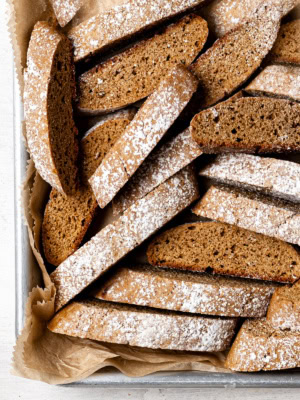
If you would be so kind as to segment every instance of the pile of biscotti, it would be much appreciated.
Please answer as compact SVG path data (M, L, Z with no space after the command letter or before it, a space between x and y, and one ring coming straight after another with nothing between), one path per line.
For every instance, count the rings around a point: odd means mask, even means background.
M52 187L45 209L42 227L43 255L56 288L55 315L47 326L51 331L71 336L151 348L213 352L229 350L225 366L236 371L273 370L300 367L300 239L300 164L287 153L300 153L300 21L291 16L298 0L221 0L208 3L201 0L127 0L124 4L98 14L67 31L62 29L77 11L72 1L52 2L58 23L38 22L31 33L25 73L24 103L28 149L40 176Z

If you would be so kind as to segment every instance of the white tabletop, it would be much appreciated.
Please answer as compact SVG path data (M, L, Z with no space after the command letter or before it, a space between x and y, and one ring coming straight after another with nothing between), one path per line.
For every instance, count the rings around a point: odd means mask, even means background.
M135 389L131 390L121 389L117 390L92 387L77 387L77 388L50 386L43 383L27 380L10 375L10 363L15 339L14 332L14 298L15 294L14 285L14 193L13 185L14 173L13 148L13 67L11 49L6 28L5 1L1 0L0 5L0 115L1 120L0 127L0 243L1 265L0 314L0 400L20 399L29 400L41 399L46 400L75 399L100 400L137 399L152 400L169 398L174 400L207 398L207 400L220 398L233 400L242 398L243 400L254 399L274 400L281 399L300 400L300 389L193 389Z

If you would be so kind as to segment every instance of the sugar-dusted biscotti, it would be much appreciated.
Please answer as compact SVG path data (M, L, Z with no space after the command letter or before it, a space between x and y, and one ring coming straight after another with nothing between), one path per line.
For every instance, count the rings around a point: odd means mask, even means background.
M234 371L253 372L263 370L277 370L300 367L300 333L275 329L264 319L249 319L244 322L230 350L225 363L226 367Z
M48 327L52 332L78 337L102 341L156 349L161 349L195 351L221 351L227 349L235 332L237 318L216 318L197 315L189 315L153 310L145 308L129 306L93 300L74 301L61 311L49 322Z
M274 200L251 193L243 191L231 190L226 188L211 186L210 188L193 209L194 213L199 216L231 224L291 243L300 245L300 238L299 234L300 228L300 218L299 205L294 205L284 201Z
M113 212L117 215L129 207L137 200L143 197L153 189L190 163L202 154L198 145L193 141L188 128L186 130L159 147L154 149L153 151L142 164L130 180L113 200Z
M266 315L267 310L270 299L276 287L274 283L224 277L200 273L193 273L171 270L165 270L144 265L136 265L128 267L120 267L109 276L100 287L91 294L95 297L103 300L169 310L209 315L233 317L262 317Z
M24 74L24 92L23 96L26 127L26 135L28 148L37 170L43 179L60 192L68 194L74 193L77 185L77 166L78 145L76 140L77 130L73 120L72 103L75 92L75 85L74 70L72 62L72 50L70 41L62 34L57 31L45 22L38 22L34 27L30 40L27 56L27 67Z
M300 131L300 104L291 102L287 100L259 97L244 97L231 102L224 102L201 112L195 116L191 122L190 128L193 139L197 142L203 152L208 153L215 153L231 151L257 153L290 152L300 152L300 143L299 139Z
M270 56L273 62L287 64L293 64L300 65L300 19L297 19L281 26L277 39L271 52Z
M51 2L55 15L60 26L63 27L69 23L73 18L82 5L83 4L83 0L51 0Z
M51 278L56 288L55 309L59 309L95 280L103 273L165 224L194 201L198 196L198 188L193 169L188 166L161 185L142 199L136 202L115 221L108 225L68 258L51 274Z
M293 162L271 158L265 158L258 156L239 153L232 154L228 153L219 155L210 163L204 167L199 172L200 176L208 178L214 182L232 185L244 189L261 192L273 196L300 203L300 164Z
M300 256L292 246L282 241L256 233L234 226L218 222L198 222L181 225L170 229L155 237L147 248L147 257L150 264L161 267L182 269L187 271L210 272L218 274L271 281L284 282L295 282L300 276Z
M194 60L206 42L208 31L206 22L198 15L192 14L169 26L161 32L150 38L140 42L121 53L111 58L82 74L79 78L78 107L81 112L88 113L105 113L136 102L148 96L154 91L166 74L170 70L180 63L187 66Z
M253 95L260 96L264 95L265 96L284 98L294 101L300 101L300 69L298 66L270 65L265 68L245 89L246 92Z
M153 0L150 2L147 0L127 0L122 4L109 9L94 16L75 27L69 32L69 36L72 41L74 48L74 57L75 61L83 60L91 55L98 54L127 39L135 34L160 23L169 18L182 12L190 10L200 5L205 0Z
M268 309L267 318L268 322L276 329L288 330L291 331L300 332L300 280L291 287L283 287L276 289L271 299L270 305Z
M80 143L80 166L79 171L81 176L82 186L77 190L75 194L67 196L60 193L55 189L52 189L49 200L45 209L42 226L42 237L44 254L47 261L56 266L60 264L78 248L84 237L97 209L98 204L88 183L88 179L93 173L107 153L125 129L134 116L134 110L128 110L116 113L104 118L88 131L82 139Z
M158 87L147 99L119 139L106 156L95 172L89 180L91 186L100 207L103 208L110 202L138 168L176 120L193 95L197 88L198 82L194 75L183 66L178 65L168 73L166 77L161 81Z

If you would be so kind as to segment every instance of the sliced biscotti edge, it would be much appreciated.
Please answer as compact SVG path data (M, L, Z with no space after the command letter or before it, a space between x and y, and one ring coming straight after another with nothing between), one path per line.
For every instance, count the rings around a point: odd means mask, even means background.
M226 367L234 371L238 371L251 372L263 370L277 370L300 367L300 333L286 331L276 330L264 319L255 319L251 320L246 320L240 330L230 350L225 363Z
M232 318L216 318L193 315L179 314L146 309L141 307L128 306L93 300L86 300L72 303L58 313L48 324L48 328L53 332L78 337L114 343L125 344L155 349L156 348L174 350L199 351L221 351L228 348L235 331L236 319Z
M271 51L270 56L272 62L287 64L293 64L300 65L300 51L299 47L300 35L300 19L297 19L281 26L277 39Z

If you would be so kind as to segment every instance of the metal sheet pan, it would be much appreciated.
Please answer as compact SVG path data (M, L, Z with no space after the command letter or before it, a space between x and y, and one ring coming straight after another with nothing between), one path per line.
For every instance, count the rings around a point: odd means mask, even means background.
M90 385L117 388L149 388L157 387L164 388L168 387L173 388L179 387L186 388L211 387L253 387L276 388L300 388L300 371L289 371L250 373L228 373L182 372L161 372L138 378L131 378L126 376L112 368L107 368L83 380L66 386L79 386ZM27 229L24 225L22 218L21 205L21 186L25 173L28 156L26 152L22 135L23 106L19 95L19 91L16 78L14 80L14 133L15 165L15 239L16 303L15 326L16 336L20 334L24 321L26 300L29 292L37 283L40 279L38 268L34 268L34 262L28 239Z

